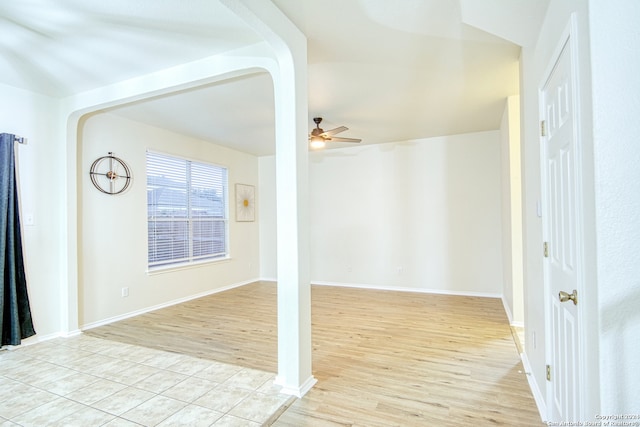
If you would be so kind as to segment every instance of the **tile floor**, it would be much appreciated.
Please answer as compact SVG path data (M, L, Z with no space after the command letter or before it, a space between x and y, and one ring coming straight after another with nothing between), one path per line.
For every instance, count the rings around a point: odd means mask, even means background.
M124 427L129 426L209 426L256 427L269 424L275 414L293 398L279 393L279 388L273 385L274 374L213 361L80 335L72 338L60 338L11 350L0 350L0 427L19 426L78 426L82 427L95 426Z

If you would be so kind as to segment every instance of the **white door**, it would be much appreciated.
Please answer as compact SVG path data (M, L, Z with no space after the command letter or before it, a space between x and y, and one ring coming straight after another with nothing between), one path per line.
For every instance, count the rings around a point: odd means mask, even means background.
M580 355L578 303L580 304L579 284L580 276L580 216L576 209L579 196L577 190L579 167L579 149L575 127L576 119L574 96L575 83L572 71L571 43L567 40L542 91L543 122L542 150L543 174L546 211L543 221L546 245L544 249L548 332L547 340L548 352L548 376L547 399L550 421L579 421L580 415Z

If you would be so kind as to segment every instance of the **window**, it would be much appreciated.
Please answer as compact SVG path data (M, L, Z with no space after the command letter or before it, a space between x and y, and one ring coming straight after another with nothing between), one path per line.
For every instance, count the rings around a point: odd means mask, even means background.
M181 264L226 257L228 253L227 182L227 169L219 166L192 161L152 152L147 152L147 194L148 216L148 264L149 268Z

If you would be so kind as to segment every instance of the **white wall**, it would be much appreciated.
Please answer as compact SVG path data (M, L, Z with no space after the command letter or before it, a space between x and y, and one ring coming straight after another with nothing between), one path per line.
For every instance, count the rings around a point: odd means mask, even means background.
M259 176L260 188L258 202L257 201L260 229L260 278L264 280L277 281L277 257L276 244L277 240L276 213L276 192L275 181L276 167L275 156L263 156L258 159L259 165Z
M502 204L502 227L503 273L504 281L503 298L510 321L513 325L523 326L524 318L522 254L522 203L520 129L520 96L512 96L507 99L500 129L501 143L501 156Z
M602 414L640 414L640 310L640 167L639 137L640 133L640 41L640 2L615 0L607 2L590 1L591 58L593 95L593 119L595 175L596 184L595 189L597 252L598 309L600 320L600 394Z
M259 277L259 233L258 222L235 222L234 183L250 184L258 187L258 159L254 156L125 119L111 114L97 114L87 118L81 126L81 153L82 163L80 229L81 250L79 272L80 325L89 326L142 310L255 280ZM163 152L191 159L219 164L228 168L230 208L229 212L230 260L208 263L193 268L147 273L146 180L146 149ZM133 173L132 185L124 194L113 196L105 195L94 188L89 179L89 169L93 161L111 151L127 162ZM123 287L129 287L129 297L123 298L120 292Z
M477 294L498 296L502 294L502 270L500 186L500 143L498 131L493 131L406 142L333 149L310 153L311 267L312 282L455 293ZM270 277L274 270L273 261L267 251L263 250L261 276ZM270 178L272 159L261 159L261 179ZM263 215L273 209L267 200L261 200ZM260 226L264 230L275 226L266 219ZM261 180L262 191L270 185ZM272 241L263 248L275 247Z
M512 239L511 212L512 202L511 198L510 159L509 104L507 99L501 121L500 130L501 154L501 212L503 220L502 223L502 251L504 255L503 264L503 277L504 283L503 296L503 300L510 322L513 320L513 267L509 256L512 252Z
M16 134L28 139L27 145L17 145L20 195L23 215L27 213L34 215L34 226L23 226L23 246L27 279L28 291L36 335L31 341L57 335L60 330L61 247L61 232L59 224L63 221L61 214L62 204L59 197L64 190L64 152L58 144L61 123L59 121L57 100L41 95L0 84L0 132Z

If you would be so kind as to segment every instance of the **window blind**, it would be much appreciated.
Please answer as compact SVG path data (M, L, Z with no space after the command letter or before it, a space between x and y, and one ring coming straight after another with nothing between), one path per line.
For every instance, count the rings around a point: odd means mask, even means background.
M163 154L147 151L147 196L148 218L148 264L150 268L224 257L228 255L227 180L227 168L188 160Z

